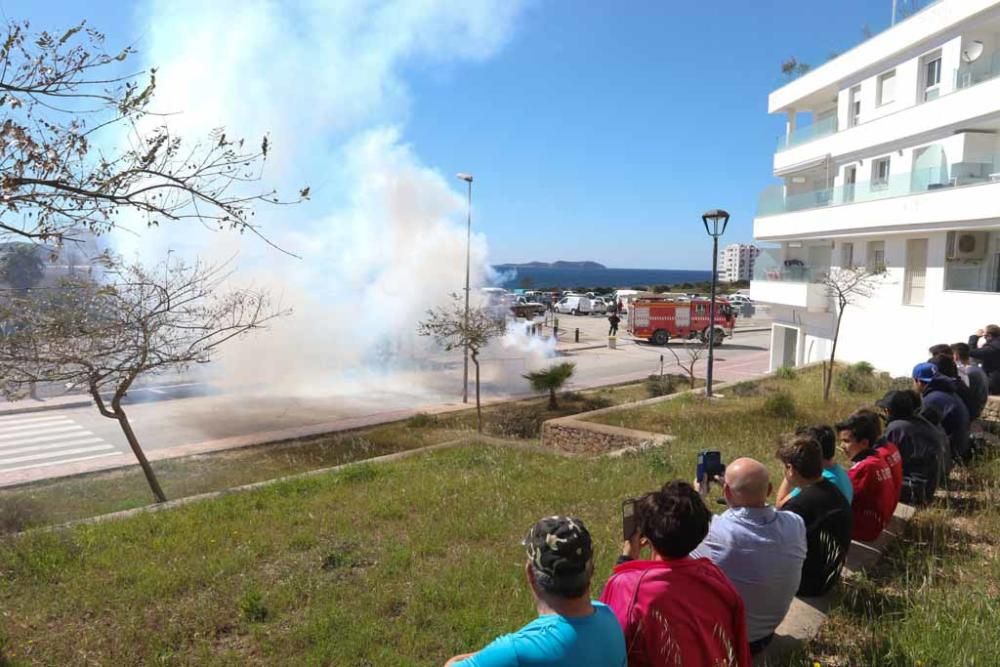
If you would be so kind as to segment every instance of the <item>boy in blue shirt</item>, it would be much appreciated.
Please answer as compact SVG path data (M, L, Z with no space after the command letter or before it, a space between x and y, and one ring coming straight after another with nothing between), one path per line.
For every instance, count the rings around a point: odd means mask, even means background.
M539 617L514 633L502 636L477 653L456 656L446 663L446 667L514 667L544 665L555 667L623 667L627 664L624 639L621 628L615 615L608 607L590 598L590 583L593 572L593 555L591 537L583 523L577 518L555 516L542 519L531 528L523 542L528 558L525 567L526 577L535 598Z
M822 478L830 482L842 493L849 504L853 501L853 488L846 470L835 461L837 436L830 425L815 425L817 426L801 427L796 430L796 435L809 435L820 444L823 460ZM793 487L786 478L782 482L777 493L775 503L776 508L782 508L786 502L800 493L801 489L797 487Z

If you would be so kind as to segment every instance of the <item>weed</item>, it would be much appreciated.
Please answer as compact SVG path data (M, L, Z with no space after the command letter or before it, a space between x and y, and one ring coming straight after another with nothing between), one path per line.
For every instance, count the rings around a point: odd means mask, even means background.
M252 586L248 586L241 595L239 602L239 608L241 616L246 622L253 623L259 623L265 621L269 614L268 610L264 604L263 597L259 590Z
M794 367L784 366L780 366L774 373L774 378L782 380L794 380L797 376L797 372Z
M797 411L795 401L792 395L787 391L782 389L771 393L765 400L762 407L762 411L767 415L771 417L783 419L791 418L795 416Z
M38 505L29 498L16 497L6 498L0 503L0 535L20 532L31 526L42 522L42 516Z
M732 394L733 396L743 398L760 394L760 386L758 382L748 381L743 381L735 384L728 388L728 393Z
M647 376L646 385L647 392L650 397L656 397L668 395L675 393L676 389L676 381L674 377L670 375L654 375Z
M439 418L436 416L421 412L414 415L405 421L408 428L427 428L439 425Z
M368 482L380 476L381 472L376 465L365 463L350 466L340 471L338 476L343 482L353 483Z

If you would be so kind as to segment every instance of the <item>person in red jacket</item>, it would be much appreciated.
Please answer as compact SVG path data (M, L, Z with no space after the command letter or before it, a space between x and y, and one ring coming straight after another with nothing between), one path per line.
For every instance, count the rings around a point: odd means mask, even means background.
M853 525L852 539L862 541L874 541L889 523L895 509L899 496L891 468L873 447L879 436L879 419L872 413L861 412L852 415L835 426L840 438L841 449L853 463L848 473L855 494L852 503Z
M866 431L876 433L875 438L872 442L872 447L876 452L888 465L892 474L893 483L898 499L903 485L903 466L902 457L896 443L882 437L882 419L879 413L871 409L863 408L856 411L854 415L860 416L869 422Z
M687 482L673 481L637 500L635 506L637 533L623 545L623 553L600 598L615 613L624 632L629 667L673 667L677 665L724 665L728 667L750 667L751 661L743 600L724 573L707 558L693 558L689 555L708 534L711 515L697 490ZM638 559L644 546L652 547L652 559Z

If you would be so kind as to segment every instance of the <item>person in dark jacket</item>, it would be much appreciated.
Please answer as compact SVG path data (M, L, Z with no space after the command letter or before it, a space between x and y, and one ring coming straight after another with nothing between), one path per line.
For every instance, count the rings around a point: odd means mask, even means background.
M966 383L961 380L960 374L956 363L950 353L948 354L937 354L928 361L935 365L940 373L954 381L954 390L965 406L971 420L978 416L982 408L977 405L978 401L971 389Z
M989 379L989 394L994 395L1000 395L1000 326L991 324L971 336L968 341L970 357L978 362ZM986 339L983 347L979 347L980 338Z
M900 495L900 502L912 504L924 504L932 499L937 487L948 450L947 438L943 431L917 414L921 401L920 396L911 390L899 391L894 390L887 393L876 405L884 410L888 424L882 436L883 441L895 443L902 457L903 473L903 483Z
M989 393L989 381L988 377L981 367L972 362L970 355L970 349L969 344L962 342L952 344L953 355L960 373L965 375L971 392L976 400L976 411L969 414L972 419L978 418L986 404Z
M968 410L955 392L954 380L941 374L933 363L925 363L915 365L912 374L915 388L921 395L924 405L934 407L941 415L941 424L948 437L952 456L957 459L965 460L969 452L969 433L970 423Z

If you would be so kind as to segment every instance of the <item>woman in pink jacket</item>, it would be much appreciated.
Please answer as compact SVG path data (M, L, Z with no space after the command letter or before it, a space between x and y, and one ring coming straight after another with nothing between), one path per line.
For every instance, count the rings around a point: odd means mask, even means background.
M685 667L691 665L718 667L750 667L751 661L742 599L722 571L708 559L693 559L688 555L707 536L711 515L697 490L686 482L674 481L636 501L636 533L624 546L622 556L603 592L601 601L613 610L624 631L629 667ZM652 547L652 557L648 560L637 559L644 546Z

